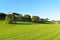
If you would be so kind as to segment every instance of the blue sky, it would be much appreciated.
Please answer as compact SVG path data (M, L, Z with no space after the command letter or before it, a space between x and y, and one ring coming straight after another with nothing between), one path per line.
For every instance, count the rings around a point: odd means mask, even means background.
M40 17L41 18L46 18L46 17L52 20L52 19L56 20L60 20L60 0L0 0L0 12L2 12L6 13L10 11L16 12L22 14L22 15L27 14L32 15L30 16L34 15L32 16L36 15Z

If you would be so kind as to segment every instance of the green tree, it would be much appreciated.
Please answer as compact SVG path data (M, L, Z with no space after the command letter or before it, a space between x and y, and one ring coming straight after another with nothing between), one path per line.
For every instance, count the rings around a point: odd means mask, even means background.
M32 16L32 22L39 22L40 18L37 16Z
M30 22L31 20L31 16L27 14L25 15L24 16L24 21L26 21Z
M17 16L18 20L21 20L22 22L23 18L22 14L20 14Z
M48 23L49 21L48 20L50 19L46 18L41 18L40 21L40 23Z
M48 19L50 18L45 18L46 21L50 20Z
M5 20L6 14L2 12L0 12L0 20Z
M19 13L18 18L22 18L22 14L20 14Z
M10 13L11 14L7 14L6 17L6 22L7 24L11 24L16 23L15 19L15 15Z

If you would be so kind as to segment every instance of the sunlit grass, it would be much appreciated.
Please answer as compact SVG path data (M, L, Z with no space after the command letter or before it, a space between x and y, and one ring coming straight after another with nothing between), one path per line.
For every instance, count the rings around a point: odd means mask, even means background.
M4 21L0 21L0 40L60 40L60 24L36 24L23 22L21 25L21 23L19 24L5 24L5 22Z

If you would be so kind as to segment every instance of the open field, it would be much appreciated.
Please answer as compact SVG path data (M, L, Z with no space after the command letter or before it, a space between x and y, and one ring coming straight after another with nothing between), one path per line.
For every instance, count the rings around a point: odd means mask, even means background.
M4 21L0 21L0 40L60 40L60 24L39 24L27 23L13 24L5 24Z

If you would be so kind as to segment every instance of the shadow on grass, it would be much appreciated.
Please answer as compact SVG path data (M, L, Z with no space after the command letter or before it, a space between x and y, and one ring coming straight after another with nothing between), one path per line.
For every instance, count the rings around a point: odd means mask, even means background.
M13 25L33 25L33 23L16 23Z
M17 22L13 24L16 25L32 25L41 24L55 24L53 23L46 23L42 22L42 23L40 21L40 23L28 22Z

